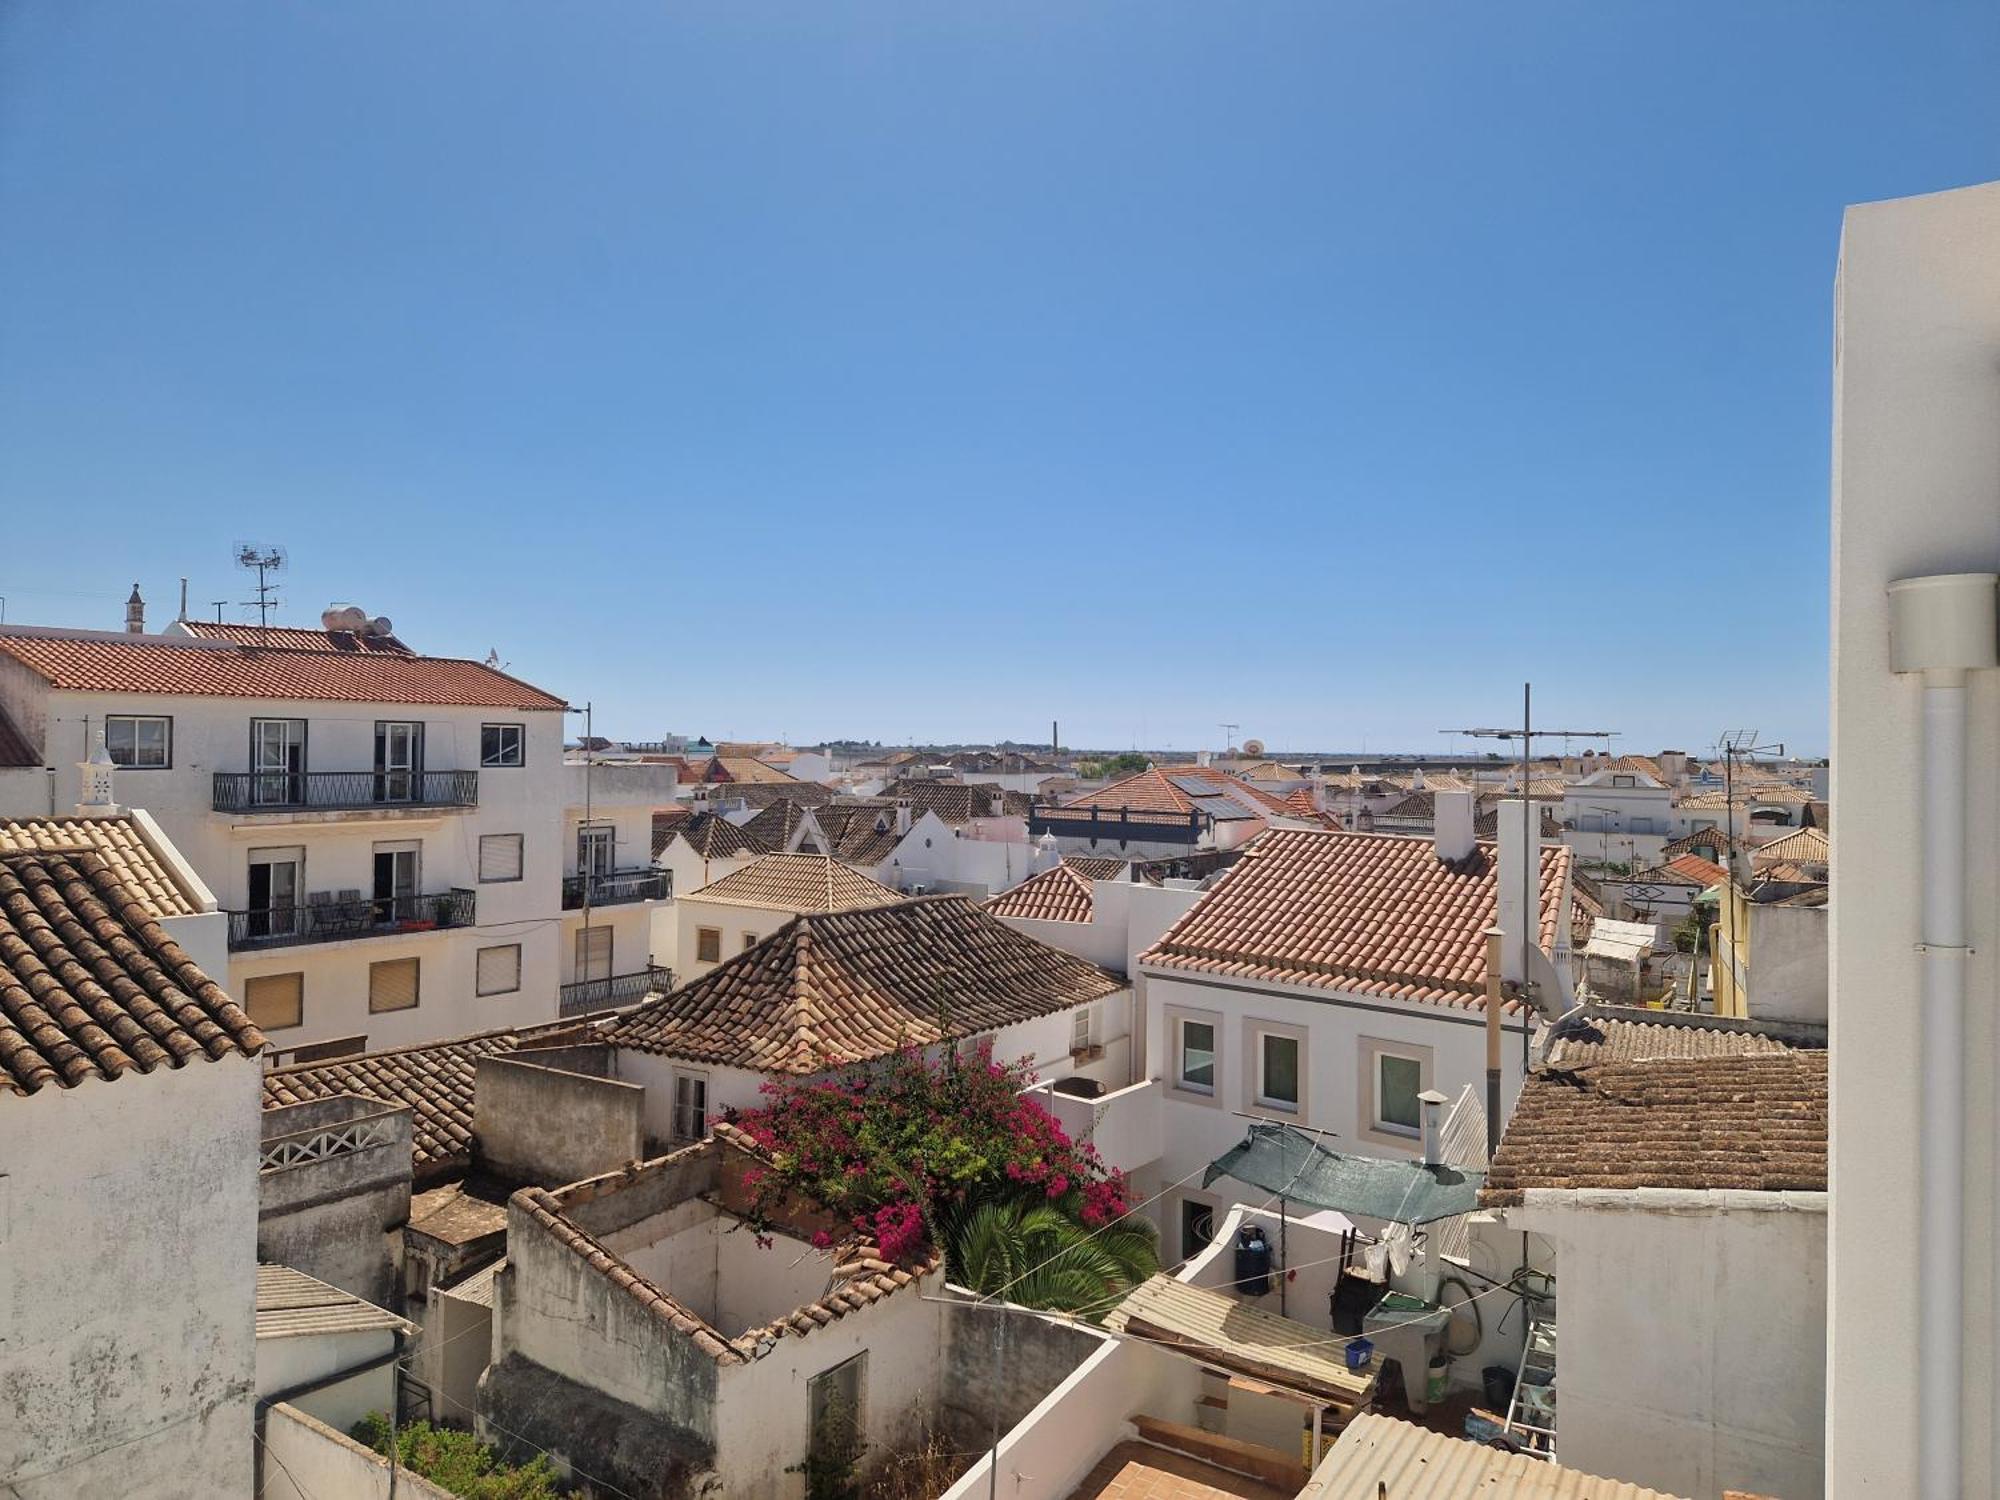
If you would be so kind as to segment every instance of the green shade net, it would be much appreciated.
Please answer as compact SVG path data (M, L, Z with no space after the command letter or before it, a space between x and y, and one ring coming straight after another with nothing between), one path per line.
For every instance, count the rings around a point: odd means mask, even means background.
M1428 1166L1418 1162L1394 1161L1336 1152L1320 1144L1311 1134L1280 1123L1253 1123L1244 1141L1210 1164L1202 1177L1205 1188L1224 1175L1296 1203L1387 1221L1418 1225L1474 1211L1485 1173L1446 1165Z

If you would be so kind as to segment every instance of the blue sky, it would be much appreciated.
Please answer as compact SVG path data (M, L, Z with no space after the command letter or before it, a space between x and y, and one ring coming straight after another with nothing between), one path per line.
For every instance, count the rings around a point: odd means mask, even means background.
M1439 726L1509 717L1529 677L1548 720L1612 726L1630 749L1702 745L1738 725L1810 750L1824 745L1830 310L1842 205L2000 178L2000 5L1726 4L790 4L11 0L0 13L0 580L8 621L114 626L134 577L164 620L183 574L197 603L249 597L227 560L239 538L290 548L289 621L352 598L431 651L483 656L599 709L610 733L1031 739L1196 748L1233 720L1277 746L1437 748Z

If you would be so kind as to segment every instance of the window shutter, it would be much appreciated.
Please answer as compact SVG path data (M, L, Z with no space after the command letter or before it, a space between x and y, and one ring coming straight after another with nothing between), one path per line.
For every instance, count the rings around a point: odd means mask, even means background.
M251 1020L261 1029L268 1031L298 1026L302 1023L303 973L293 972L250 978L243 987L244 1007Z
M413 957L370 964L370 1012L382 1012L413 1008L419 1003L419 960Z
M477 971L476 992L480 997L518 991L520 987L521 945L511 944L480 948L477 953Z
M523 834L506 834L482 835L479 845L479 879L482 883L521 880L523 871Z

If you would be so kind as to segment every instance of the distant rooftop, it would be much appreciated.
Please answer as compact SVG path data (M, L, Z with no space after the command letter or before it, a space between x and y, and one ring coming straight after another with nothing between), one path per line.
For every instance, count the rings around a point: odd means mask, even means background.
M265 1263L257 1267L255 1294L255 1337L260 1340L290 1337L378 1331L412 1334L417 1326L363 1299L289 1267Z

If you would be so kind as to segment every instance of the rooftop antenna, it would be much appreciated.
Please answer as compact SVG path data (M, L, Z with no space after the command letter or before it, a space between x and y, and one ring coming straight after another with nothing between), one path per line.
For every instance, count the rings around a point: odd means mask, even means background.
M1240 724L1225 722L1218 725L1224 736L1224 750L1225 754L1235 746L1237 732L1240 728Z
M1522 930L1514 935L1519 945L1522 994L1531 996L1533 988L1531 957L1540 925L1536 888L1539 871L1540 830L1531 793L1533 747L1536 739L1593 739L1608 742L1616 736L1616 731L1565 729L1535 729L1532 720L1532 683L1523 683L1523 717L1519 728L1476 727L1439 731L1469 738L1519 742L1522 798L1527 815L1524 821L1525 847L1537 851L1537 857L1522 860ZM1497 1149L1500 1130L1500 1081L1497 1052L1488 1052L1487 1097L1489 1153ZM1525 1079L1530 1071L1531 1026L1522 1026L1522 1071Z
M1733 881L1738 879L1739 837L1734 814L1734 769L1737 762L1746 758L1754 760L1760 754L1784 755L1784 743L1759 744L1757 729L1726 730L1719 738L1717 747L1723 757L1725 769L1725 828L1728 846L1725 851L1725 865Z
M253 570L257 573L256 600L241 602L244 608L255 607L259 610L259 628L268 626L268 613L276 606L278 585L271 581L271 575L284 571L287 565L287 555L284 547L240 542L235 547L235 564L246 570Z

